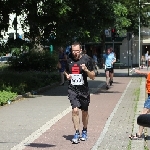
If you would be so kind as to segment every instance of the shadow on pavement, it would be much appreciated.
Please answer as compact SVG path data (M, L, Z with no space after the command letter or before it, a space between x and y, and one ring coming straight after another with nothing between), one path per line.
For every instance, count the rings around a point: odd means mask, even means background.
M112 91L106 90L108 91L102 91L95 93L95 95L98 94L96 95L103 93L122 93L118 91Z
M63 137L67 140L72 141L73 135L63 135Z
M122 84L119 82L113 82L113 84Z
M7 143L11 143L9 142L0 142L0 143L4 143L2 144Z
M135 74L131 74L133 75L129 74L129 76L128 75L128 73L116 73L115 71L114 76L114 78L117 77L141 77L143 75ZM100 73L102 74L98 75L100 77L105 77L105 73Z
M118 91L110 91L110 89L107 90L101 90L94 93L96 95L98 95L102 93L122 93Z
M44 92L38 93L37 95L33 95L26 97L29 98L34 98L44 96L67 96L68 94L68 82L66 82L64 86L59 86L59 85L52 88L48 89ZM108 93L118 93L118 91L111 91L112 86L109 90L104 89L106 88L104 87L106 86L99 88L98 87L100 84L105 85L105 81L102 81L99 79L95 80L89 80L88 83L89 83L90 93L93 94ZM114 82L114 84L120 84L122 83L117 82Z
M58 86L54 87L49 90L46 91L39 94L40 97L40 95L49 96L67 96L68 94L68 82L66 82L64 86ZM104 81L96 80L90 80L88 81L90 89L95 89L101 84L106 83ZM37 95L38 97L38 94Z
M42 148L51 147L55 147L56 145L45 144L39 143L31 143L28 145L25 146L33 147Z
M31 98L43 96L67 96L68 94L68 82L67 80L63 86L61 86L57 85L52 87L53 88L46 89L46 90L35 95L32 95ZM88 80L89 86L91 90L90 89L91 94L95 94L96 89L97 89L100 84L105 84L105 81L100 79L102 78L100 77L105 77L105 73L103 72L99 74L95 80ZM120 79L123 77L131 77L129 78L133 77L132 78L136 77L140 77L140 75L136 74L135 74L128 76L128 73L122 72L115 72L114 75L114 84L120 84L119 82L115 82L115 77L120 77ZM111 87L109 90L105 90L105 86L103 89L99 89L101 90L100 93L118 93L118 91L111 91ZM30 98L29 96L28 98ZM94 92L91 92L92 91ZM98 95L98 92L97 93Z

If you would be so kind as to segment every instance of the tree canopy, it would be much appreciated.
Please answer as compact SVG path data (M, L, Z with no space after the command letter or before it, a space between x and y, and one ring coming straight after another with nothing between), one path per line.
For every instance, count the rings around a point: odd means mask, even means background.
M61 45L62 44L66 44L71 41L75 38L77 38L82 42L101 42L101 36L104 32L104 30L110 28L115 27L120 34L123 31L130 31L138 34L139 14L141 19L141 26L149 26L150 20L150 15L147 13L150 9L150 5L146 4L148 0L141 0L141 3L139 5L139 0L104 0L72 0L74 1L68 0L23 0L25 1L19 0L4 0L0 2L0 31L4 30L7 31L8 29L9 13L16 13L18 16L26 12L27 16L22 25L22 29L29 25L30 29L30 33L29 31L28 36L34 43L36 38L40 39L40 41L44 41L48 39L53 44Z

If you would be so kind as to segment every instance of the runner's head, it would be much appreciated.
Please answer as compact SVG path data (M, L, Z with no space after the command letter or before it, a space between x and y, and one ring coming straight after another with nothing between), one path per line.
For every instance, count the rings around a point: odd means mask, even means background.
M113 48L111 46L110 48L110 52L112 53L113 52Z
M106 53L109 54L111 53L111 49L109 48L108 47Z
M79 59L81 57L82 51L82 47L79 42L74 42L71 46L72 50L72 54L75 59Z

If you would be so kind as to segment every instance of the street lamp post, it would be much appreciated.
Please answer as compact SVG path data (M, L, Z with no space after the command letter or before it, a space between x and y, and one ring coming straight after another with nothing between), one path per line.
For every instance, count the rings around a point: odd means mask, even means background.
M139 12L139 69L140 67L140 62L141 58L140 60L140 54L141 44L140 31L141 33L140 26L140 10ZM139 1L139 8L140 6L140 0Z

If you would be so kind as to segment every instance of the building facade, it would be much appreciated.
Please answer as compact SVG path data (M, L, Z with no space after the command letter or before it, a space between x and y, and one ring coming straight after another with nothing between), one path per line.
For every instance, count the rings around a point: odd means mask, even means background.
M119 38L114 41L114 50L116 54L117 63L118 62L119 62L123 64L125 66L140 66L141 62L142 55L144 58L147 51L149 51L149 56L150 54L150 29L148 28L143 27L142 26L140 36L141 34L140 41L140 49L139 46L139 37L133 35L131 39L131 40L128 41L126 37L122 38L123 39L118 40ZM105 46L106 48L113 45L112 41L111 40L107 38Z

